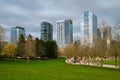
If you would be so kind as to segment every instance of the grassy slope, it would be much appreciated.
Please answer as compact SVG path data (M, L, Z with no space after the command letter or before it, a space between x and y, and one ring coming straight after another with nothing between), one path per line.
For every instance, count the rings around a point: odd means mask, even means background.
M14 61L0 61L0 80L120 80L120 70L106 68L92 67L88 66L74 65L66 64L64 61L64 59L54 59L56 60L52 60L36 61L32 61L28 64L26 64L26 61L22 60L22 61L20 60L15 63Z

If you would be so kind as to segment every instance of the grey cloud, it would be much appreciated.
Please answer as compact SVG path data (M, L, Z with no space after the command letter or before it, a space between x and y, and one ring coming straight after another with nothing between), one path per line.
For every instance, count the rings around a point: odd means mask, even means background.
M107 20L110 25L114 25L119 19L120 21L120 5L119 7L120 0L0 0L0 11L1 9L0 16L0 23L6 25L8 25L8 28L15 25L20 26L22 26L26 28L26 31L28 31L28 33L32 33L34 35L39 37L40 29L40 23L43 21L47 21L53 24L54 28L54 33L55 35L56 33L56 21L61 19L72 18L73 20L74 30L74 34L77 35L80 31L80 17L82 13L82 12L86 11L90 11L94 12L97 16L98 17L98 21L100 21L103 19ZM56 36L54 35L54 39ZM37 35L35 35L36 33Z

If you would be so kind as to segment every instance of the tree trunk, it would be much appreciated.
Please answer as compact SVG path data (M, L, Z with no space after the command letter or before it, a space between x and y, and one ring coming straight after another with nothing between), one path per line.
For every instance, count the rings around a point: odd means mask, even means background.
M119 55L118 67L120 70L120 57Z
M117 56L115 56L115 67L117 67L118 63Z
M90 65L90 61L89 57L87 57L88 59L87 58L88 65Z
M27 64L28 64L30 59L28 55L27 58Z
M16 63L16 53L14 56L14 60Z
M101 62L100 66L103 67L103 58L101 56L101 59L100 64Z
M16 56L14 56L14 60L16 63Z

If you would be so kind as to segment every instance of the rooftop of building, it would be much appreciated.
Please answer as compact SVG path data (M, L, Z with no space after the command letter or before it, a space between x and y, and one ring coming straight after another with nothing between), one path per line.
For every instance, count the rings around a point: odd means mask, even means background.
M16 28L21 29L25 29L22 27L17 26L15 27L10 28L12 29Z

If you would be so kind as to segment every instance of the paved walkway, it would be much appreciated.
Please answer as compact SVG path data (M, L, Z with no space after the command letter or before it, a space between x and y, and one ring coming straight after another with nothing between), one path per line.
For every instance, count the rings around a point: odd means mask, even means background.
M81 63L79 62L74 63L72 62L68 59L66 59L65 62L69 64L80 65L88 65L86 62L86 64L82 62ZM103 64L102 68L103 67L109 68L113 68L118 69L118 65L116 68L115 65ZM99 65L101 64L93 63L89 63L89 66L93 66L102 67Z

